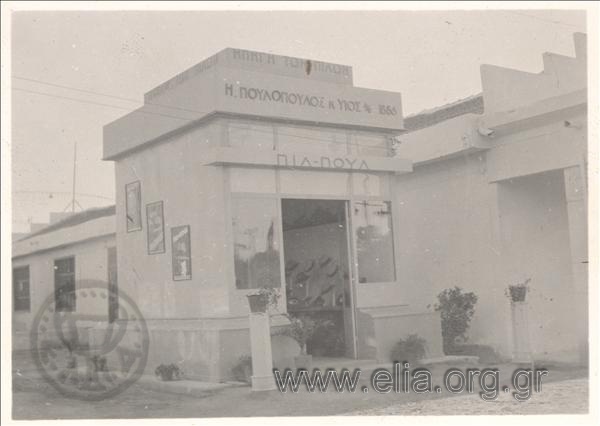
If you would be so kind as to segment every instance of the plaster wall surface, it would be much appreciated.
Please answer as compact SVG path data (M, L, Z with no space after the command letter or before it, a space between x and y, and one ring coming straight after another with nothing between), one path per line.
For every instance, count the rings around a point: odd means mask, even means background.
M55 290L54 262L58 259L74 256L75 260L75 277L76 285L94 284L107 290L108 276L107 264L108 260L108 248L116 246L115 235L111 234L69 245L30 254L13 259L12 268L29 266L30 311L13 311L13 331L21 333L27 332L27 336L14 343L20 347L27 347L29 334L34 319L48 298L52 298ZM86 315L93 315L108 321L108 298L94 297L77 297L75 314Z

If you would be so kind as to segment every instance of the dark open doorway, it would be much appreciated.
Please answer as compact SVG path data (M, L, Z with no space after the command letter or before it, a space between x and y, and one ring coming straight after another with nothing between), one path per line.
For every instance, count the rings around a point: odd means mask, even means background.
M355 358L353 315L350 269L347 202L341 200L291 199L283 199L282 204L282 216L286 285L287 310L289 314L296 316L307 316L316 323L317 331L307 344L307 352L312 355L337 357L344 356Z

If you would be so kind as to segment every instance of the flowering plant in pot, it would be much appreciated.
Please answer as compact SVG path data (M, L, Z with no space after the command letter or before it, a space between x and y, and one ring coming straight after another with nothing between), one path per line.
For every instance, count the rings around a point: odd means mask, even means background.
M257 293L247 295L248 300L251 312L254 313L266 313L270 307L274 307L277 306L278 301L281 295L280 294L279 289L275 288L265 287L261 287Z
M300 347L300 355L295 357L294 361L297 369L303 369L310 370L312 362L312 355L307 354L307 343L315 334L318 330L325 326L329 325L330 321L326 320L316 320L304 315L294 315L286 314L286 316L290 322L290 324L284 327L276 333L290 337L296 341Z
M467 340L467 332L475 312L475 308L478 298L476 294L472 292L464 292L462 288L456 286L444 290L437 295L438 301L434 306L435 311L440 312L444 353L448 355L453 354L458 340Z
M521 302L525 302L527 293L529 289L528 285L531 280L530 277L523 282L508 286L505 290L505 295L514 303Z

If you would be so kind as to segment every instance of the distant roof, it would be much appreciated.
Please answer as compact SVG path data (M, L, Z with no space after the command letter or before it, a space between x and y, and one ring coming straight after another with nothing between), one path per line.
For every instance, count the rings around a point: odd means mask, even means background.
M405 129L410 132L431 126L436 124L468 113L483 114L484 110L483 94L480 93L442 106L427 110L422 111L416 114L405 117L404 122Z
M111 216L116 214L115 204L105 207L88 209L78 213L76 213L66 218L48 226L38 231L28 234L23 238L17 241L22 241L40 235L55 231L57 230L74 226L93 220L103 217Z

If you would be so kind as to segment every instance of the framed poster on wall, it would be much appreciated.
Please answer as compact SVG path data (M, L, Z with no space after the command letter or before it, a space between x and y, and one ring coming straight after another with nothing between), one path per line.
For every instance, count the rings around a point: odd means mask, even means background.
M165 252L164 220L163 205L162 200L157 202L146 204L147 232L147 236L148 254L157 254Z
M137 181L126 184L126 206L127 232L137 231L142 229L141 208L141 185L139 181Z
M175 281L186 280L190 280L192 276L191 267L191 254L190 231L190 225L184 225L171 228L172 252L172 258L173 278Z

